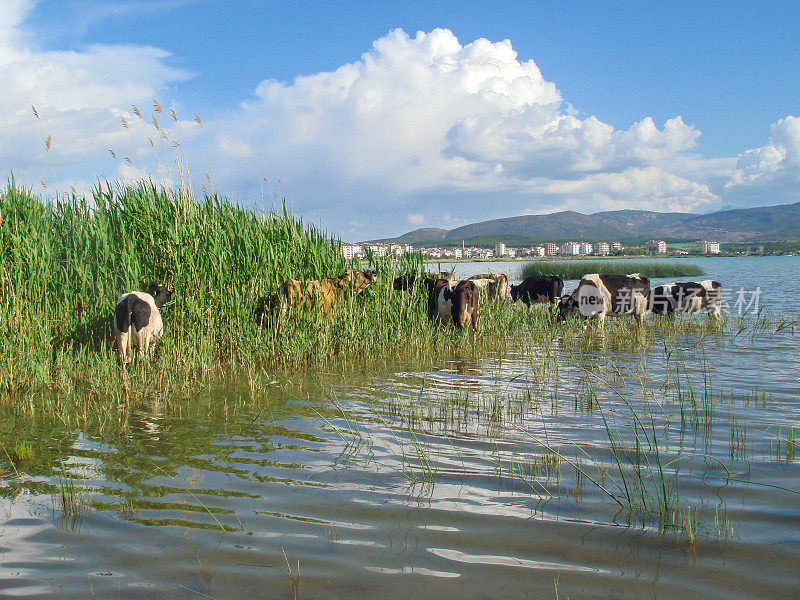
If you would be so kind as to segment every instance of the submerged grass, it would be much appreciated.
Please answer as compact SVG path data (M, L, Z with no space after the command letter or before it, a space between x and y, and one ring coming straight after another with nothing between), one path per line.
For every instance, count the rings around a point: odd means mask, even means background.
M608 274L621 273L626 274L639 273L651 278L668 277L683 277L700 276L704 274L703 270L697 265L689 263L666 263L655 261L621 261L611 260L577 261L570 260L562 261L543 260L528 263L523 266L521 274L522 278L547 275L552 276L558 276L566 280L577 280L590 273Z
M509 350L488 354L465 366L463 382L455 371L450 385L420 380L418 390L395 392L377 402L336 405L349 429L358 429L358 447L351 445L350 460L366 448L369 460L402 473L410 483L454 485L460 477L491 476L475 461L459 470L453 461L464 459L450 440L461 437L496 448L482 460L484 465L494 464L498 481L507 480L510 488L531 495L537 504L604 500L620 511L614 519L674 535L692 548L701 538L729 539L734 532L719 485L775 486L749 474L747 423L733 413L731 402L749 404L757 400L723 393L713 380L713 350L741 332L734 319L718 323L697 319L650 318L645 333L626 320L618 320L603 335L577 323L556 324L546 306L529 310L515 310L511 316L516 334ZM784 462L795 460L795 437L792 428L772 434L769 454ZM571 424L576 419L597 421L591 427L600 437L576 433L575 424L560 426L561 419ZM521 356L530 360L530 369L510 373L503 364L510 352L518 363ZM720 504L710 511L705 494L717 494ZM709 481L707 490L698 493L697 481ZM750 323L748 331L765 326L758 320ZM773 331L786 332L788 328L775 322ZM799 491L780 487L780 491L794 495ZM491 379L489 388L479 381ZM558 398L571 400L571 408Z

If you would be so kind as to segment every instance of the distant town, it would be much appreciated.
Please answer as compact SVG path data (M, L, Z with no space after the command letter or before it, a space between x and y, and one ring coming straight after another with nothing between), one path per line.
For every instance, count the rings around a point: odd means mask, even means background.
M408 244L367 243L363 244L341 243L341 250L346 259L365 259L370 252L378 256L400 256L406 253L420 252L425 259L468 260L481 260L548 257L546 256L587 256L660 255L721 254L719 242L705 240L688 244L682 243L680 248L670 249L664 240L650 240L646 244L638 246L624 246L619 242L570 242L559 244L549 242L537 245L515 248L499 242L493 248L468 247L442 248L436 247L416 249Z

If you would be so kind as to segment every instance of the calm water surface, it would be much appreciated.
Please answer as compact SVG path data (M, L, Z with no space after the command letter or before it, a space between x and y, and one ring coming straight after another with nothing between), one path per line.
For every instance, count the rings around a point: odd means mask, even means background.
M13 465L4 457L0 477L0 596L47 598L589 598L798 598L800 594L800 454L794 455L793 436L800 431L800 330L779 324L779 319L800 317L796 288L800 257L692 259L735 295L760 289L759 303L775 320L758 330L688 328L671 337L649 330L647 338L632 343L610 333L585 343L567 336L544 343L534 335L486 355L445 356L428 364L382 361L342 371L263 378L252 395L248 384L215 389L168 412L156 401L141 405L134 419L118 428L82 432L40 414L20 423L0 412L4 448L23 438L35 444L35 459ZM64 518L56 498L60 462L77 478L90 503L81 516ZM644 488L631 493L640 509L631 510L616 503L639 472ZM520 262L487 266L519 280ZM458 263L459 277L488 270L486 264ZM300 578L299 590L290 588L286 561ZM667 498L664 516L658 517L659 489Z

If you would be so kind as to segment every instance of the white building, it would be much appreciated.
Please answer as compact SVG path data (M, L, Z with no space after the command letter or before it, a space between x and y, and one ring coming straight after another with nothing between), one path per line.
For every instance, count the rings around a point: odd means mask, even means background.
M506 256L510 258L515 258L517 253L516 249L514 248L506 248Z
M350 244L342 243L341 247L343 255L346 260L350 260L354 258L358 254L363 252L362 246L358 244Z
M406 253L410 253L414 251L412 246L407 244L402 245L398 244L393 244L389 246L389 250L392 255L398 257Z
M646 248L648 251L660 253L667 253L667 244L663 240L659 241L655 240L651 240L646 243Z
M546 254L546 248L543 246L536 246L532 248L531 249L530 254L533 256L544 257Z
M599 242L597 245L597 252L600 254L606 255L610 253L611 247L610 243L604 242Z
M506 256L507 252L506 245L502 242L498 242L494 247L494 257L501 257Z
M580 254L580 245L576 242L566 242L561 248L561 254L566 255L576 255Z
M388 246L384 244L370 244L365 246L365 251L372 251L376 255L381 257L386 255L389 250Z
M591 254L593 250L593 247L591 243L580 242L579 247L579 254Z
M710 241L702 241L703 249L703 253L708 254L716 254L720 253L720 245L718 242Z

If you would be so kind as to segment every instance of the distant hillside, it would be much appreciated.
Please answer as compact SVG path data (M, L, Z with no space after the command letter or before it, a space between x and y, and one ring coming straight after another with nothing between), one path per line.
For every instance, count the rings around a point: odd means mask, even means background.
M393 240L409 243L432 245L439 239L443 245L481 240L486 242L503 238L531 241L579 239L594 241L602 240L611 241L635 238L708 239L725 242L740 241L800 240L800 203L742 209L730 209L702 215L687 213L662 213L650 211L626 210L600 212L588 215L572 211L566 211L543 215L530 215L491 220L467 225L448 231L436 228L417 229Z
M703 238L712 238L722 241L793 239L800 239L800 202L795 204L739 209L730 209L702 215L696 215L688 213L660 213L648 211L625 210L596 213L591 216L611 225L628 230L636 234L662 237Z
M425 240L443 239L447 233L447 229L432 227L426 227L411 231L400 236L397 240L403 240L407 243L413 243L414 241Z
M694 238L701 237L717 237L720 241L775 240L800 239L800 202L795 204L729 210L703 215L698 215L682 225L676 225L666 229L665 235L677 235Z
M444 240L447 229L432 227L424 227L408 232L397 237L372 240L365 241L364 243L407 244L423 244L429 246L434 244L439 240Z
M508 235L512 234L525 235L542 239L571 237L580 238L605 239L621 237L631 235L626 231L592 216L572 211L566 211L545 215L532 215L492 220L464 226L448 231L445 238L457 239L488 235Z
M591 216L607 224L636 235L647 235L673 227L678 227L698 216L690 213L662 213L650 211L630 210L620 210L595 213Z

